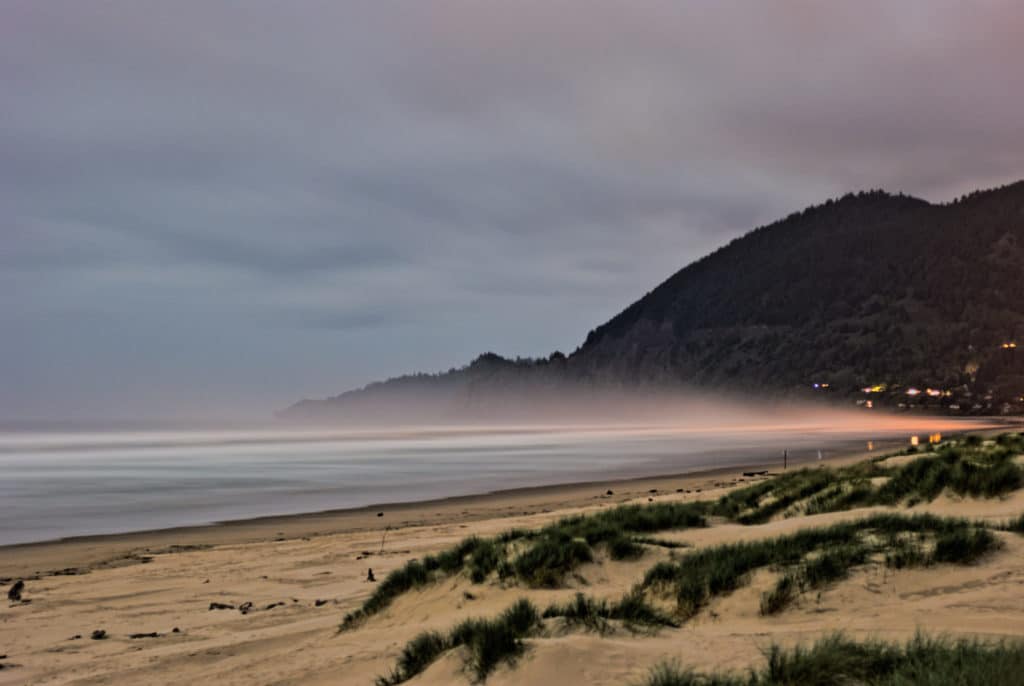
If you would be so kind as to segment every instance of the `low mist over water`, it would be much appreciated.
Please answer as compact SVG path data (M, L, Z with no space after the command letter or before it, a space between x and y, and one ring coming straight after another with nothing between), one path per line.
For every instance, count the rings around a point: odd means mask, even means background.
M817 460L817 455L866 448L867 442L906 441L911 434L968 427L964 423L927 419L905 420L874 416L822 412L799 419L774 416L771 420L711 423L602 426L518 426L372 430L214 431L8 431L0 434L0 545L75 536L205 524L219 521L431 499L550 484L671 474L714 468L781 461L782 450L789 450L790 464Z

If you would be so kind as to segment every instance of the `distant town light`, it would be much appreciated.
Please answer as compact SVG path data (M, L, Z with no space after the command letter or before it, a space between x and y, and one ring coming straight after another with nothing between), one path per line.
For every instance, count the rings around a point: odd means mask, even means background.
M865 406L868 409L872 409L873 407L873 401L871 400L867 400Z
M906 395L911 396L916 396L920 394L922 392L918 389L913 387L907 389L906 394Z
M915 435L910 437L910 444L915 447L919 445L920 441L919 436Z
M879 393L884 392L886 388L886 384L877 384L875 385L866 387L861 390L866 394L875 393Z
M1010 342L1005 342L1000 346L1004 349L1014 349L1017 347L1017 343L1014 341L1008 341Z
M926 390L926 394L931 397L939 397L943 395L942 391L937 389L927 388Z

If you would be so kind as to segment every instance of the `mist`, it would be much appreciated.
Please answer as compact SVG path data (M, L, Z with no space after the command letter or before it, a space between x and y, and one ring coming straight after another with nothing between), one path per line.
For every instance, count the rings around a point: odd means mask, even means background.
M648 427L674 431L797 431L843 433L957 431L969 426L992 424L990 420L974 422L944 417L870 410L817 398L800 399L745 393L688 389L564 388L512 385L498 387L429 383L409 389L379 384L321 401L301 401L279 414L279 425L293 428L400 429L439 427L463 427L474 430L500 430L516 428L605 428L609 430L628 430Z

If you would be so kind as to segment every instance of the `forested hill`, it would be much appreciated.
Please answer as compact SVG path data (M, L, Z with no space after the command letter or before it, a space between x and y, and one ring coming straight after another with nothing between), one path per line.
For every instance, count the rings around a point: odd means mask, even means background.
M876 191L851 194L808 209L751 232L676 273L611 320L590 332L582 346L569 356L510 361L489 353L467 367L442 374L403 377L324 401L305 401L292 411L351 410L367 397L408 396L411 403L436 393L463 408L488 387L504 393L565 385L574 388L602 386L668 387L683 385L789 393L824 385L833 397L858 398L864 387L885 387L876 398L990 411L985 405L1022 402L1024 381L1024 181L997 189L977 192L947 204L931 204L916 198ZM927 396L927 389L942 390L943 396Z

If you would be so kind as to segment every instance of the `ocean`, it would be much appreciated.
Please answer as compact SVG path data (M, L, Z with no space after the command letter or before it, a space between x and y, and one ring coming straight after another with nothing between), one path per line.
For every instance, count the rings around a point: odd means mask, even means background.
M824 456L909 440L905 429L859 427L833 431L820 425L763 425L708 427L464 427L367 431L230 430L0 431L0 545L82 536L207 524L222 521L432 499L551 484L672 474L748 464L773 463L781 467L784 449L791 465L816 461L820 450Z

